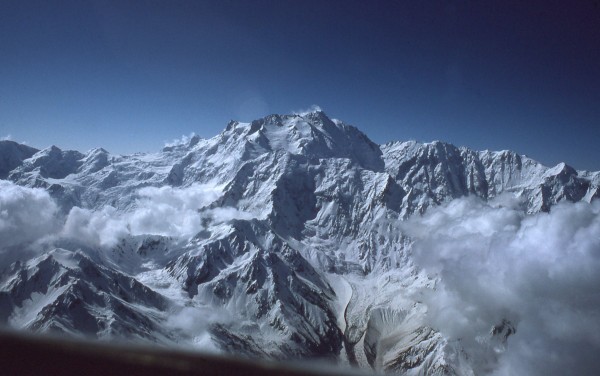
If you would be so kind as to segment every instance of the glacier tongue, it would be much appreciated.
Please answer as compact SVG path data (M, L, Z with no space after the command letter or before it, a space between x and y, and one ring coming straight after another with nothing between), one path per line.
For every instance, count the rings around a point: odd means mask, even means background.
M9 326L43 332L57 331L106 339L124 338L271 359L325 358L365 368L411 374L473 374L473 361L457 340L446 336L423 319L429 309L423 295L435 290L440 277L430 276L414 262L411 240L404 232L403 221L458 198L472 196L485 201L510 195L518 198L523 215L548 211L560 202L591 201L600 196L600 173L580 172L562 163L552 168L510 151L479 152L441 142L421 143L410 141L377 145L355 127L330 119L322 110L303 114L273 115L248 123L230 122L222 133L208 140L195 136L153 154L113 155L102 148L83 153L51 147L41 151L6 141L0 142L0 178L25 188L44 188L61 209L53 216L58 224L55 232L0 251L18 255L22 248L21 260L3 266L0 282L0 319ZM515 330L511 322L489 323L498 336ZM510 346L505 337L496 347Z

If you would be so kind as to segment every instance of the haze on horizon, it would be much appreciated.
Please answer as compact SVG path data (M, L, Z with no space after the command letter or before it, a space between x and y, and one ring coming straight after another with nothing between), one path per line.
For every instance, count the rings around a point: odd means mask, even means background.
M1 1L0 5L0 136L39 147L56 146L84 151L98 145L116 154L158 150L167 141L194 132L206 138L218 134L230 119L248 121L273 113L289 113L317 104L329 115L356 126L377 143L395 140L445 141L479 150L511 149L551 166L563 160L578 169L600 170L600 63L600 4L596 1L580 1L575 4L540 2L465 3L460 1L407 3L346 1L217 1L187 2L139 1Z

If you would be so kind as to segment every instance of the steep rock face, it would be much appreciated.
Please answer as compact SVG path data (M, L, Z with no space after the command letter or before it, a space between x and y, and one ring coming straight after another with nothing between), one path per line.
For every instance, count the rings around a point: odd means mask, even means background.
M577 171L563 163L550 168L512 152L478 152L444 143L396 142L378 146L355 128L317 111L299 115L273 115L248 123L230 122L222 133L208 140L196 136L152 154L113 155L100 148L84 153L50 148L40 151L12 143L0 142L0 156L10 156L0 167L0 174L20 186L45 188L63 210L57 220L63 222L72 208L69 226L83 226L77 231L64 230L33 245L37 256L2 266L0 290L0 320L15 327L41 331L56 330L105 338L125 337L166 344L180 344L269 359L330 358L367 368L410 374L472 374L473 370L459 343L449 341L422 320L427 307L417 298L420 291L433 290L436 282L414 266L410 239L403 234L402 221L429 208L463 196L476 196L487 200L506 193L519 197L526 212L548 211L560 201L591 201L600 196L600 173ZM510 325L494 323L491 343L517 329ZM101 236L116 234L111 242ZM207 323L206 312L216 312Z
M228 336L227 332L244 333L245 338L252 339L252 343L262 343L261 348L279 359L306 357L335 357L341 349L341 337L331 304L336 295L328 283L314 267L304 259L299 252L291 248L267 229L264 223L237 222L230 228L227 236L198 248L190 244L190 250L166 266L167 272L181 282L186 292L196 301L203 305L214 306L229 312L236 312L236 317L244 322L240 325L221 326L215 333ZM267 332L281 339L275 347L272 343L264 342ZM218 339L226 344L228 337Z
M116 337L151 339L160 336L168 337L159 324L161 315L157 313L167 310L168 304L167 299L130 277L116 271L101 266L80 252L73 252L62 249L56 249L25 263L18 262L13 264L0 285L0 298L3 307L1 319L5 322L42 332L55 331L76 334L80 333L107 339Z
M38 152L28 159L15 171L11 173L10 179L18 179L27 175L30 179L36 176L41 178L62 179L76 172L81 165L81 159L85 156L77 151L63 151L54 145Z
M392 143L382 146L386 163L386 169L390 175L404 186L409 187L413 190L412 195L420 197L424 196L434 204L438 204L446 200L470 194L474 194L487 199L488 183L482 166L476 153L467 149L460 149L452 145L436 141L430 144L420 144L413 142Z
M476 152L437 141L429 144L422 144L410 141L390 143L382 146L387 171L408 193L408 199L404 202L403 213L406 217L417 211L422 213L430 206L439 204L462 196L475 195L483 199L489 199L508 192L521 197L529 213L548 211L551 206L563 200L576 202L596 194L598 188L592 183L595 175L584 172L580 172L562 163L550 169L531 159L509 151L493 152Z
M3 140L0 143L0 179L6 179L10 171L14 170L21 165L23 161L33 156L38 150L34 148L11 141Z
M490 198L504 192L512 192L525 197L529 212L548 211L552 205L564 200L576 202L588 197L589 203L595 192L593 180L585 177L586 173L577 171L564 163L559 163L556 167L548 168L526 157L517 155L513 152L505 151L501 152L484 152L480 153L482 161L486 167L486 175L491 184Z
M383 170L383 163L380 148L356 128L328 118L321 110L303 115L290 115L284 116L274 115L252 122L244 134L247 139L251 141L253 146L250 150L276 151L283 150L293 154L309 155L318 158L347 158L357 162L363 168L374 170Z
M545 170L544 166L528 158L510 151L492 152L487 151L478 153L485 168L485 176L490 183L489 196L495 196L500 194L505 191L519 189L531 184L532 182L537 183L534 179L542 175Z

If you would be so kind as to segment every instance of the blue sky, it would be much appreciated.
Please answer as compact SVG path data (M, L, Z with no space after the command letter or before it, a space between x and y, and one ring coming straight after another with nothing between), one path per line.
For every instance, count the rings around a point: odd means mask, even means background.
M159 150L165 142L193 132L204 137L215 136L232 119L247 121L272 113L288 113L318 104L329 115L359 127L378 144L393 140L445 141L478 149L511 149L552 165L562 160L580 169L600 170L600 6L598 1L557 2L375 1L82 1L3 1L0 5L0 136L42 147L53 145L85 151L98 145L116 153Z

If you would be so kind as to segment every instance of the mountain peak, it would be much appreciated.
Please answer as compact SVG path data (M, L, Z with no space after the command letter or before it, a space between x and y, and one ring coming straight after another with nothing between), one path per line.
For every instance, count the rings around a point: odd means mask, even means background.
M546 214L533 223L523 216L549 210L560 201L593 201L600 196L600 173L579 172L564 164L549 168L510 151L479 152L438 141L426 143L407 141L377 145L355 127L330 118L319 107L301 113L269 115L246 124L232 120L220 134L207 140L191 134L165 146L162 153L115 156L100 148L83 153L51 147L40 151L0 142L0 171L10 171L0 198L0 220L8 224L0 235L0 252L16 262L0 273L0 323L37 331L58 330L104 338L138 338L167 345L181 344L272 359L328 357L369 369L415 374L475 374L472 368L509 346L507 338L515 334L520 312L502 302L483 315L464 343L429 326L425 313L440 309L435 299L448 274L419 269L426 248L443 257L432 264L445 264L450 250L463 249L467 256L482 244L498 240L511 247L513 234L521 237L521 223L547 226ZM582 220L562 209L554 212L577 225L593 219L598 210L578 207ZM504 264L500 254L493 256L494 270L514 270L509 262L523 252L518 246ZM563 255L563 245L581 242L579 234L569 242L562 231L572 225L559 227L558 258ZM597 283L591 279L588 291L595 292ZM538 232L529 241L539 244ZM468 222L466 229L454 224Z
M304 155L319 158L347 158L366 168L379 171L383 170L383 162L378 145L371 141L366 135L356 128L339 121L332 120L320 109L314 111L284 115L274 114L255 120L250 123L242 123L235 121L231 121L219 137L221 143L242 142L249 151L248 155L255 156L259 154L275 151L284 151L291 154Z
M39 151L38 150L23 144L8 140L0 140L0 179L4 179L8 176L9 172L22 164L24 160L29 158Z

